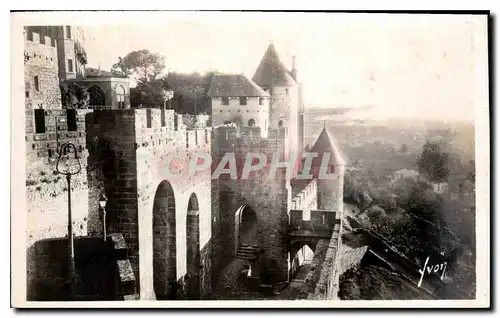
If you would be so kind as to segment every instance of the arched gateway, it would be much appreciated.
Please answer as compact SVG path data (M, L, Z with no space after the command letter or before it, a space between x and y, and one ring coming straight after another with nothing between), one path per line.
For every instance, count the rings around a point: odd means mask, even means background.
M175 299L177 288L176 253L176 232L175 201L174 192L171 184L167 181L162 181L158 187L155 196L153 206L153 285L156 298L160 300Z

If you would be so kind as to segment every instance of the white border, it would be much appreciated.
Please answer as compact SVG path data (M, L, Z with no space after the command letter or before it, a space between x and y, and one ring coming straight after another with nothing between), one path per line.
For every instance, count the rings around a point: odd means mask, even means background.
M11 63L11 102L12 116L11 120L12 164L11 168L12 206L11 214L12 222L12 302L15 306L44 307L105 307L110 308L137 307L141 308L176 307L230 307L234 308L247 307L265 308L270 307L292 307L296 308L313 307L355 308L364 307L385 307L408 308L437 307L446 308L469 307L484 307L489 305L489 300L482 297L489 294L489 280L490 276L489 261L489 211L489 119L486 105L482 104L477 107L476 128L477 198L477 247L477 294L481 299L474 301L345 301L338 302L294 301L233 301L183 302L107 302L63 303L53 302L47 303L25 302L25 284L18 284L26 281L25 264L25 230L26 218L24 198L24 161L17 158L24 158L24 124L24 107L23 102L24 80L23 63L21 54L12 54ZM137 12L73 12L66 14L54 12L14 14L11 17L11 52L22 52L22 24L41 24L45 22L53 24L77 24L116 23L120 21L138 21L138 16L148 15L147 21L154 22L159 13ZM177 12L176 15L190 17L208 13ZM475 87L479 94L484 94L485 87ZM478 74L487 73L487 69L478 69ZM218 13L210 13L215 18Z

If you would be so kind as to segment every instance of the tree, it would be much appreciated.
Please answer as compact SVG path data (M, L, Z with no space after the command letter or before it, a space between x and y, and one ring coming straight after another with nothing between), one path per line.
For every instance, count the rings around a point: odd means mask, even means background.
M428 177L430 181L435 182L445 182L449 176L450 172L449 163L449 154L443 151L438 143L430 143L428 140L423 147L424 148L418 161L419 172L424 175Z
M68 85L60 85L61 97L61 102L64 108L69 109L78 109L87 108L89 104L90 98L89 92L85 86L82 86L75 83L72 83Z
M136 81L138 85L152 82L158 79L160 75L165 69L165 58L157 53L153 53L146 49L141 49L143 50L134 51L127 54L124 58L120 57L118 58L118 62L112 66L112 72L117 72L131 77Z
M165 99L164 93L168 86L164 78L160 77L165 68L165 58L159 54L150 52L149 50L144 49L131 52L124 57L119 57L117 62L112 67L112 72L119 73L130 77L136 81L136 85L133 104L137 106L142 104L145 107L160 107L164 105Z

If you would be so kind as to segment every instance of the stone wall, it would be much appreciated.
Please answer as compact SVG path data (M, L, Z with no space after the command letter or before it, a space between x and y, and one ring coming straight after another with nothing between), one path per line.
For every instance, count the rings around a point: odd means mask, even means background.
M122 300L126 297L132 295L135 288L135 278L132 272L127 256L127 247L121 234L111 234L105 242L102 237L78 237L74 239L75 265L77 277L75 289L76 300ZM38 241L30 248L37 261L37 276L33 278L33 283L28 290L27 300L32 301L69 301L68 242L67 238L56 238Z
M293 198L290 209L293 210L303 210L304 216L306 220L310 219L310 211L317 209L317 181L318 180L314 179L300 192Z
M229 105L222 105L222 97L212 97L212 111L213 125L217 126L229 121L230 122L237 123L239 126L248 127L249 121L254 120L254 127L261 127L261 133L263 138L267 138L268 134L268 128L271 127L269 121L269 98L265 97L247 97L247 105L240 105L240 101L239 97L228 97ZM275 129L278 126L274 126Z
M45 127L45 133L37 133L33 124L35 110L26 111L26 155L25 159L26 167L27 239L28 250L27 260L28 290L30 286L30 282L40 269L34 257L32 246L37 242L45 239L63 237L67 235L68 217L68 184L65 176L58 173L56 167L60 147L63 143L70 142L75 144L81 167L80 173L71 177L71 201L73 230L75 236L87 235L90 224L97 221L89 216L89 191L87 179L87 162L88 152L86 148L85 117L89 111L79 110L75 112L76 127L74 131L68 130L68 112L64 110L36 110L45 116L44 121L38 122ZM78 163L74 158L74 153L68 153L69 160L62 159L61 170L78 171Z
M212 173L226 152L235 154L238 178L237 180L231 180L227 174L223 174L216 180L212 180L212 228L214 243L214 268L218 271L212 274L216 277L235 256L237 240L237 227L236 212L243 206L249 206L256 213L258 229L256 235L259 248L264 248L268 258L276 260L279 267L279 279L285 280L287 276L287 246L286 242L288 225L288 211L291 200L291 188L289 182L285 177L283 169L279 169L275 178L268 178L269 166L274 153L284 154L286 139L286 129L271 130L269 138L265 139L258 134L250 136L247 130L242 130L238 136L234 127L222 127L214 131L214 136L212 156L213 160ZM248 152L264 153L267 158L267 165L260 171L251 173L247 179L241 179L242 169L246 156Z
M58 58L56 48L51 43L51 39L48 37L40 38L40 33L30 32L25 37L24 47L25 65L24 69L25 85L25 101L26 109L29 110L40 107L41 104L44 109L56 109L61 108L61 95L59 86L58 69Z
M180 117L171 110L149 109L127 109L110 111L95 111L95 123L90 128L89 139L98 144L106 145L106 153L101 156L106 159L103 168L108 174L103 176L108 202L109 225L112 230L123 233L129 247L129 256L134 272L140 283L140 299L155 299L153 284L153 210L156 192L162 182L167 181L173 190L175 206L175 252L176 264L175 272L180 284L184 284L187 267L186 261L187 231L187 215L189 199L192 194L196 196L199 207L199 242L201 270L200 277L202 287L201 296L210 292L210 266L211 216L210 169L191 176L188 171L189 160L200 153L210 154L210 128L190 131L186 130ZM183 172L182 176L173 176L169 174Z
M299 106L299 91L298 86L290 86L288 87L273 87L271 91L270 114L270 120L269 127L274 128L278 127L280 121L282 121L284 126L288 127L290 136L289 145L291 151L298 151L299 144L298 127L299 120L298 116Z

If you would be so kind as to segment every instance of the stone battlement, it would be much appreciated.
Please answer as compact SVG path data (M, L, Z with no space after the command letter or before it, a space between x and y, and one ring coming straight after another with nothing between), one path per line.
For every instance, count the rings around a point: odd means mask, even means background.
M317 200L317 181L318 180L314 179L300 192L292 199L291 208L289 209L294 210L304 210L308 208L311 204L313 201Z
M240 127L238 128L236 124L226 124L220 126L214 127L213 131L214 139L217 144L215 151L222 153L229 152L240 152L244 153L249 152L259 152L270 153L278 151L285 151L286 149L287 132L285 128L269 129L268 138L261 138L261 127Z
M25 38L24 47L24 51L25 63L32 66L35 66L51 68L56 68L57 70L58 65L57 54L57 50L50 37L44 37L44 40L40 41L39 34L35 33L31 33L34 35L32 40Z
M91 110L53 109L35 109L26 111L25 138L27 159L34 160L37 158L49 158L49 161L56 159L59 146L64 143L69 142L73 143L77 148L78 153L83 156L86 149L86 135L85 118L86 114L92 112Z
M339 220L336 219L336 212L327 210L314 210L310 212L311 216L310 220L304 220L304 210L291 210L289 214L289 229L293 231L298 230L323 231L333 231L335 224L338 224Z

